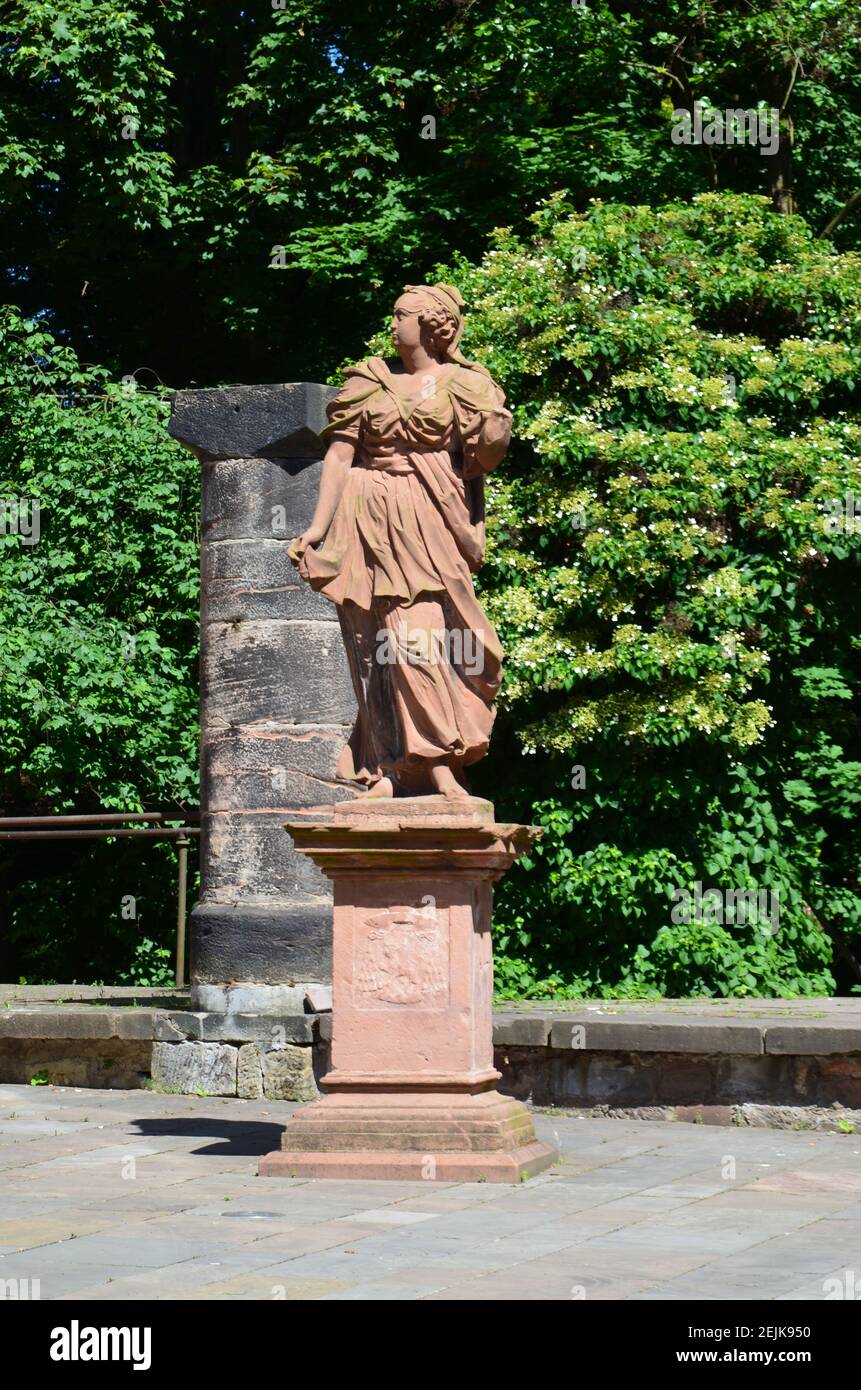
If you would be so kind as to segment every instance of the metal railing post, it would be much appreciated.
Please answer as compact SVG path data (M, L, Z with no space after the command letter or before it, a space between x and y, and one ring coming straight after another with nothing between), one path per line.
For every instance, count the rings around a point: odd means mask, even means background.
M183 988L185 984L186 930L187 867L188 849L190 843L190 839L184 836L176 839L178 855L178 884L176 962L175 981L177 988Z

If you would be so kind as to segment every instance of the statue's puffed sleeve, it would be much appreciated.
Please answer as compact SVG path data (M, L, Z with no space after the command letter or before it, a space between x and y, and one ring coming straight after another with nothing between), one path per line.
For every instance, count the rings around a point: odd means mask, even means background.
M467 479L478 477L490 471L499 464L507 451L510 442L512 416L505 408L505 394L487 374L473 369L460 369L453 378L450 389L454 412L463 448L463 476Z

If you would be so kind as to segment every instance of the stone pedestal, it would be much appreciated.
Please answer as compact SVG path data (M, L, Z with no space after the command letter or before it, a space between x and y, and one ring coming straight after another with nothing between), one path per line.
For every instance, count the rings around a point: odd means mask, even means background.
M325 817L288 825L297 850L312 859L334 883L332 1068L322 1080L325 1098L301 1108L290 1120L279 1151L265 1155L260 1164L261 1176L321 1176L517 1182L556 1161L555 1151L537 1141L525 1105L497 1094L492 1042L491 885L538 836L534 828L495 823L491 804L474 798L457 804L435 797L340 803Z
M284 821L309 806L352 795L334 781L335 763L353 722L355 704L335 608L300 580L287 555L288 544L310 521L319 487L322 447L318 436L333 389L312 382L176 392L169 432L196 453L201 465L201 895L191 915L192 1008L216 1015L301 1016L307 985L330 979L331 893L325 878L306 857L296 853L283 830Z

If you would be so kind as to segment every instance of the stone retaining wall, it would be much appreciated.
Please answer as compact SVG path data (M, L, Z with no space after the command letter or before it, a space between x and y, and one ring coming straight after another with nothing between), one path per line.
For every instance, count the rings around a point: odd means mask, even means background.
M499 1089L537 1107L595 1116L834 1130L861 1129L861 1000L838 999L794 1001L666 1001L653 1005L503 1006L494 1016L495 1061L504 1078ZM28 1005L28 989L0 989L0 1082L28 1082L36 1077L57 1085L128 1088L150 1085L168 1092L293 1101L313 1100L328 1063L331 1013L259 1014L241 1011L249 1002L239 986L228 991L228 1011L201 1012L169 1006L184 1002L182 995L56 987Z
M629 1051L573 1052L540 1047L495 1048L495 1062L504 1077L499 1089L539 1108L575 1109L582 1116L681 1121L728 1125L743 1124L782 1128L845 1129L849 1125L861 1131L861 1053L812 1056L751 1056L728 1053L633 1052Z
M157 1090L187 1094L203 1091L207 1094L252 1099L264 1097L275 1100L306 1101L318 1098L317 1080L328 1067L328 1043L320 1037L319 1017L315 1015L285 1015L281 1017L249 1014L177 1013L162 1015L154 1020L152 1055L152 1081Z

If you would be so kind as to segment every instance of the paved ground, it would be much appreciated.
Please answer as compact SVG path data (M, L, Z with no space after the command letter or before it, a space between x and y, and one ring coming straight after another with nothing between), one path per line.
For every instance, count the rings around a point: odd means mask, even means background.
M265 1180L255 1177L255 1157L276 1146L289 1106L276 1103L0 1084L0 1281L39 1280L41 1299L528 1300L532 1299L773 1300L855 1297L861 1284L861 1137L539 1115L537 1131L562 1146L563 1164L520 1187L418 1183ZM7 1296L19 1286L0 1283Z

